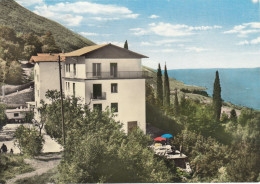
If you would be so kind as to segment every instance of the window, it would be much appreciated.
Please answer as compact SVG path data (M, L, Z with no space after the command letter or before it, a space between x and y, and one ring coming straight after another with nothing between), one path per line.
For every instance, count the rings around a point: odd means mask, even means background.
M101 63L93 63L93 64L92 68L93 66L92 70L93 69L92 73L93 71L93 76L101 76Z
M70 91L70 82L68 82L68 91Z
M70 72L70 64L66 64L65 66L66 72Z
M73 64L73 70L75 76L76 74L76 64Z
M111 93L117 93L118 91L118 84L116 83L112 83L111 86Z
M73 83L73 96L75 96L75 83Z
M111 111L116 112L118 112L118 103L111 103Z
M18 117L19 115L19 113L14 113L14 117Z
M117 63L110 63L110 76L115 77L117 77L118 70L117 72L118 69L117 68Z
M102 99L102 85L100 84L93 84L93 96L92 94L93 99Z
M93 109L95 110L102 111L102 104L93 104Z

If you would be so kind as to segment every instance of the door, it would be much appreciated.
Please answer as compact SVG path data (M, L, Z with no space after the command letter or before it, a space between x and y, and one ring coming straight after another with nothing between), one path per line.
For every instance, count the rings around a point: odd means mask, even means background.
M93 84L93 97L94 99L98 99L102 97L102 85L100 84Z
M117 69L118 71L117 67L117 63L110 63L110 76L113 77L117 77L118 72Z
M97 76L95 77L100 76L101 76L101 63L93 63L92 68L93 66L93 76Z
M130 121L132 122L128 122L128 133L129 133L135 129L137 128L137 121Z

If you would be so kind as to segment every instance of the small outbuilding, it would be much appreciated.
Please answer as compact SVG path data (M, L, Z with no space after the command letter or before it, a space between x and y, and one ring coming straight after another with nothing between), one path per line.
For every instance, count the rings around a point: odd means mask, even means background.
M6 115L9 123L23 123L25 119L26 113L30 111L28 108L27 108L19 107L21 108L11 109L6 109L5 112Z

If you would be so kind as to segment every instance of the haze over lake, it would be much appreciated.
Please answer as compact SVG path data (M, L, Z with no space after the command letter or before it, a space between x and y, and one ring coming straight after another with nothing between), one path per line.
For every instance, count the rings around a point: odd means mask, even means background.
M212 96L214 80L215 78L215 74L216 70L220 71L219 72L220 79L222 91L222 99L227 102L230 102L236 105L246 106L252 108L260 110L260 68L240 68L240 69L186 69L170 70L168 71L169 77L172 77L176 79L184 82L185 84L206 87L209 95Z

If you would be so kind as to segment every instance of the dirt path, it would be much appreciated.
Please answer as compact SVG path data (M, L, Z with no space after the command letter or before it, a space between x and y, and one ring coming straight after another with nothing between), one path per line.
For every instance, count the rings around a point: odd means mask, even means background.
M16 128L20 126L22 124L6 124L0 131L0 148L3 143L7 146L8 150L8 153L12 148L14 152L16 154L20 153L20 151L17 146L14 145L14 135ZM47 153L54 152L56 153L62 151L62 146L60 145L43 131L43 135L45 142L43 146L43 153ZM23 124L24 126L29 127L33 127L33 125L31 124Z
M41 175L52 169L58 165L61 159L61 153L47 153L34 159L25 159L25 162L31 165L35 170L35 171L18 175L16 175L16 177L7 181L6 184L12 184L16 182L17 180L29 177L32 177L36 175Z

